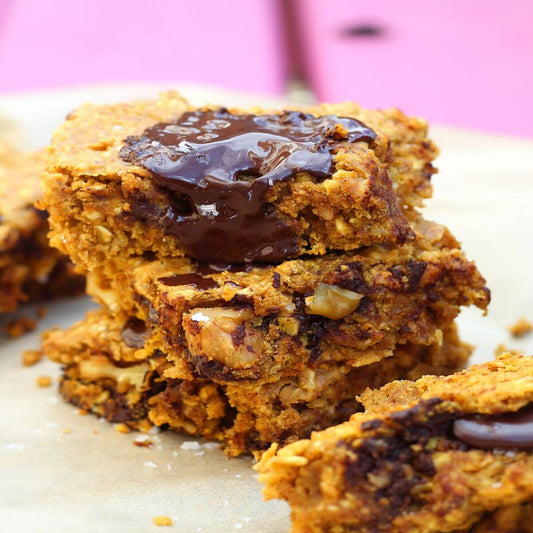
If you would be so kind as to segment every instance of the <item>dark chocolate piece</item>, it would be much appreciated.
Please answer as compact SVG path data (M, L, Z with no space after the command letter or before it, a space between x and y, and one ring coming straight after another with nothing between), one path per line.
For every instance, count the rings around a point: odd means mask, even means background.
M294 111L287 111L280 115L234 115L223 108L213 111L198 111L185 113L173 123L161 123L149 128L139 137L128 137L120 153L123 160L142 166L150 171L157 184L176 193L176 200L159 222L165 232L178 237L188 255L201 261L237 263L256 261L278 262L298 253L298 236L290 225L278 218L265 196L267 190L277 183L288 180L300 172L307 172L320 181L331 177L334 170L333 158L340 142L372 142L376 135L374 131L352 118L329 116L318 117Z
M218 283L214 280L195 273L190 273L186 274L176 274L171 276L159 278L158 281L168 286L172 286L191 285L200 290L207 290L219 287Z
M138 349L143 348L148 331L145 322L135 317L131 317L125 324L121 333L122 338L128 347Z
M454 421L453 431L456 438L476 448L489 449L496 448L513 449L511 448L533 450L533 403L516 412L512 412L496 415L478 415Z

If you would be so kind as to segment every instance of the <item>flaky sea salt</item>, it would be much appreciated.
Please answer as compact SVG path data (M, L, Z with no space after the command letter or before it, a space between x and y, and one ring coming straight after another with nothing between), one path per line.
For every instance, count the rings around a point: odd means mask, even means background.
M203 443L202 447L208 450L217 450L220 448L220 444L215 442L208 442L204 444Z
M191 316L191 320L197 322L207 322L210 320L209 317L208 317L201 312L197 312L192 315Z
M153 468L157 468L157 464L151 461L148 461L144 463L145 468L146 467Z
M199 442L195 441L186 441L188 442L183 442L180 447L181 449L186 450L197 450L201 447L200 446Z

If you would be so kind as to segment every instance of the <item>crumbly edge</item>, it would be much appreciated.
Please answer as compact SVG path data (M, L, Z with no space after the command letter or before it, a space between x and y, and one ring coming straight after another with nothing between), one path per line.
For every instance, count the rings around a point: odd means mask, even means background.
M479 413L491 414L516 410L533 401L533 357L522 357L506 354L493 361L447 377L425 376L415 382L398 381L387 384L380 390L365 392L359 399L367 411L353 416L350 421L314 434L310 438L279 449L275 446L265 453L258 467L267 498L287 498L292 508L294 531L391 531L435 532L469 529L485 515L506 506L529 501L533 496L533 453L524 451L506 453L471 448L453 437L450 428L453 420L466 414Z
M199 377L189 368L157 351L148 357L144 349L134 350L120 342L120 326L98 312L89 314L88 320L68 330L47 333L43 348L46 355L63 364L62 393L68 401L116 422L122 422L141 429L152 423L187 433L221 440L228 455L233 456L248 452L260 454L273 442L289 442L308 434L312 430L340 422L357 409L356 395L369 385L378 386L397 377L417 377L426 372L450 373L464 364L471 349L459 341L453 328L446 333L444 345L430 347L406 346L397 350L394 356L382 362L355 369L340 364L324 365L306 368L299 376L268 382L241 381L229 384L223 384ZM140 351L142 358L136 365L120 360L129 351Z

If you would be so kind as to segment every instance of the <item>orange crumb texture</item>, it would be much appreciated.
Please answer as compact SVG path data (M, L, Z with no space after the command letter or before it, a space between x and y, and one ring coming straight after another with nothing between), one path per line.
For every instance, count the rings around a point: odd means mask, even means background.
M533 331L533 322L529 321L522 317L516 323L509 327L510 333L515 337L521 337L525 336L529 334Z
M39 350L25 350L22 354L22 362L23 366L31 366L39 362L43 358L43 353Z
M158 526L171 526L174 524L173 523L170 517L166 516L157 516L153 518L153 523Z
M123 423L119 423L115 425L115 429L117 432L124 433L128 433L130 432L130 428L125 424Z
M16 319L9 322L4 326L5 332L9 337L15 338L19 337L24 334L32 331L37 327L37 323L34 319L27 317L20 317Z
M48 376L39 376L36 381L37 381L37 383L38 387L42 387L42 388L51 386L52 382L52 378Z

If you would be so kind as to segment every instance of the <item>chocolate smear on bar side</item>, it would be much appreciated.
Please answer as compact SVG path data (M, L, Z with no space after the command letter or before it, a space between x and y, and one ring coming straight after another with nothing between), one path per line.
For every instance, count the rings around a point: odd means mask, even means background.
M187 273L185 274L176 274L169 276L160 278L157 280L167 286L175 286L190 285L200 290L207 290L217 288L219 287L218 283L214 280L195 273Z
M166 234L174 235L180 240L188 255L201 261L239 263L255 261L278 262L298 253L298 236L290 225L279 218L265 197L266 192L277 183L289 180L300 172L307 172L319 181L329 178L334 171L333 158L340 142L372 142L376 136L375 132L356 119L332 116L317 117L294 111L287 111L280 115L235 115L223 109L188 112L172 123L159 123L145 130L141 136L127 138L119 154L123 160L143 167L150 171L156 184L174 192L176 200L157 222ZM146 217L151 216L150 207L146 206Z
M495 415L475 415L454 421L453 430L455 437L473 447L484 449L491 449L496 448L533 450L533 403L515 412L511 412Z
M124 342L128 347L138 349L143 348L145 343L145 339L148 334L148 330L146 326L145 322L135 317L130 317L125 324L121 332L121 335Z

